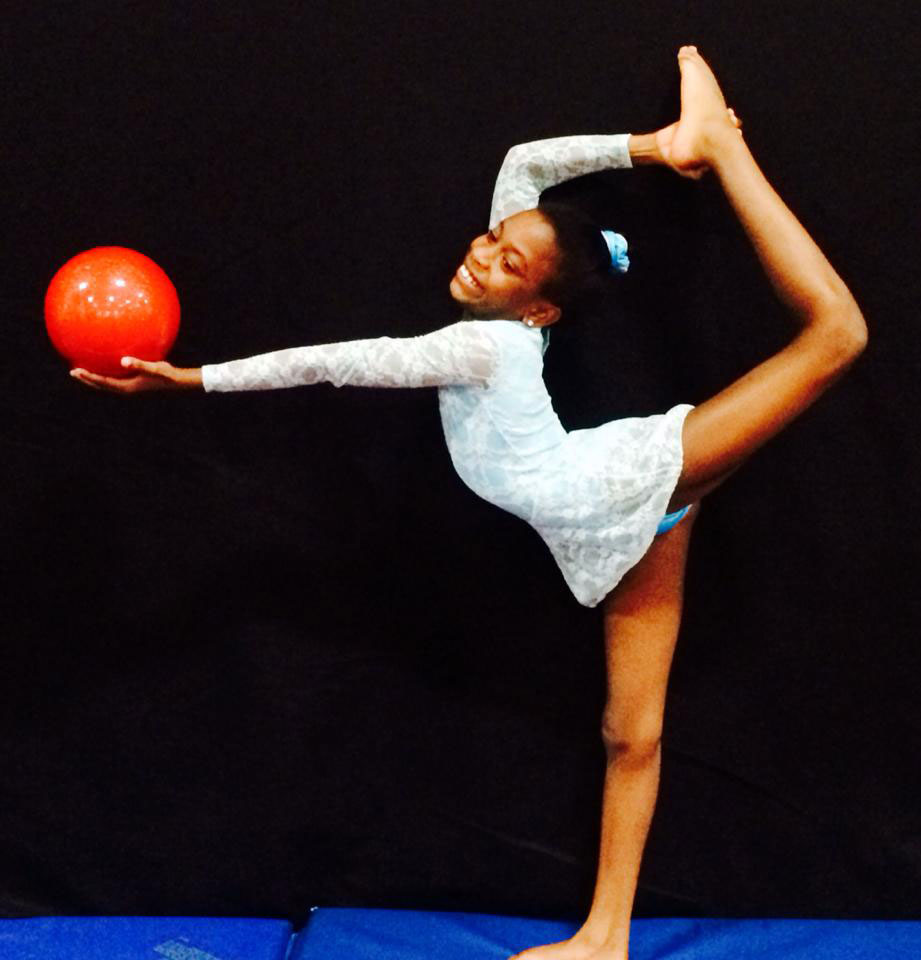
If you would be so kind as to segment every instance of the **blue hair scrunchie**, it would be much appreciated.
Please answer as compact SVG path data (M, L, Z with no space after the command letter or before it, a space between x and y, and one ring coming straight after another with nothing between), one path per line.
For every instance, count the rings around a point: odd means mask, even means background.
M628 246L626 239L621 235L611 230L603 229L601 233L609 252L611 260L611 270L622 273L627 272L630 262L627 252Z

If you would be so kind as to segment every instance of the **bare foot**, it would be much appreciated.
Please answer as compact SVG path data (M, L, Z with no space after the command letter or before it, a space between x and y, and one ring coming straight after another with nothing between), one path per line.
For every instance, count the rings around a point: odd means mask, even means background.
M654 139L657 153L640 157L633 157L634 165L656 163L671 167L682 176L698 180L709 169L706 165L701 165L690 168L684 167L678 170L670 161L670 155L672 142L678 127L678 121L656 131L651 135ZM740 136L742 135L742 120L737 116L732 108L728 108L727 112L730 120Z
M726 130L740 132L741 123L727 106L721 90L711 69L693 46L685 46L680 49L678 57L681 74L681 112L679 120L663 152L667 162L678 172L686 176L699 177L707 170Z
M588 940L581 939L577 933L573 938L556 943L530 948L512 956L508 960L625 960L627 953L620 953Z

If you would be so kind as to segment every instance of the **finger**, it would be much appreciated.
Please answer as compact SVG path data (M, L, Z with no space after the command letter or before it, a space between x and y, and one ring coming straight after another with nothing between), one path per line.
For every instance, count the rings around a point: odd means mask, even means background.
M165 361L146 361L131 357L123 357L120 364L125 368L136 371L141 376L150 376L171 381L175 380L174 374L175 369L172 365Z
M152 374L157 374L164 365L159 362L151 362L142 360L129 356L121 357L121 365L126 368Z
M122 393L133 392L137 381L133 379L128 380L110 377L93 373L82 368L78 368L70 372L72 376L89 386L99 389Z
M103 385L97 382L96 376L86 371L72 371L71 375L76 379L87 386L97 389L103 389Z
M92 388L99 390L103 388L95 383L87 377L87 372L82 370L75 369L70 371L70 375L75 379Z

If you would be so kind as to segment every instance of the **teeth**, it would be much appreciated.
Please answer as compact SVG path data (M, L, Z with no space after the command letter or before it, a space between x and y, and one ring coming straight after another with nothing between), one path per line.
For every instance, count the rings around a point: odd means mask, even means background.
M480 290L481 285L473 276L465 264L462 264L459 271L463 279L476 288Z

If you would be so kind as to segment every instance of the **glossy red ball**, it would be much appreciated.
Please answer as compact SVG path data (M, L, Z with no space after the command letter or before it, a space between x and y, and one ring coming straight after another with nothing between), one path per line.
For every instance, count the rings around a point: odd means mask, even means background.
M81 367L99 374L122 377L134 375L121 366L121 357L130 356L151 361L164 360L173 344L179 329L180 307L176 290L166 274L154 261L139 252L124 247L97 247L76 255L62 266L50 281L45 300L45 319L47 331L53 345L72 367Z

